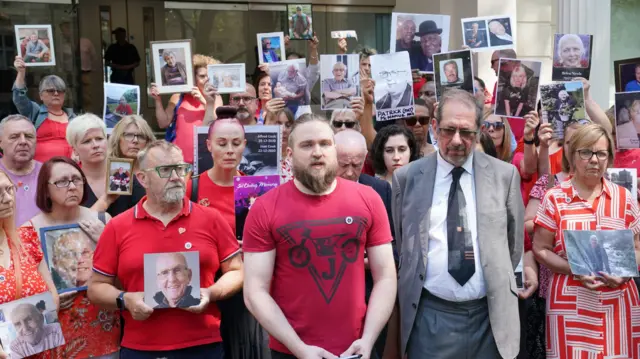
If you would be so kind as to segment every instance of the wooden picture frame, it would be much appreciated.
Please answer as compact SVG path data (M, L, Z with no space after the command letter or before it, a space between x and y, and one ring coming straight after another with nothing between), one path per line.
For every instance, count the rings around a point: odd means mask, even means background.
M109 158L107 162L107 168L108 174L106 180L106 194L125 195L132 195L133 181L133 166L134 162L133 159L123 158Z

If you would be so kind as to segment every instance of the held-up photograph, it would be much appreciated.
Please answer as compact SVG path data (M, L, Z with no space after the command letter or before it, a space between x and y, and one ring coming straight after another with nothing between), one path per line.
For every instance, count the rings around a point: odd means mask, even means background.
M241 241L245 221L250 210L257 198L263 195L270 190L280 185L280 176L276 175L268 175L264 176L238 176L234 177L234 201L236 225L236 234L237 240Z
M194 79L192 61L192 57L191 40L173 40L169 41L154 41L150 42L153 59L153 66L155 81L159 94L178 93L186 93L191 91L194 86Z
M608 230L592 231L564 230L564 241L572 274L579 275L602 277L602 273L615 277L638 277L638 266L636 262L634 242L634 233L630 230Z
M637 198L637 168L608 168L605 174L605 178L618 185L630 191L631 195L631 198Z
M374 97L377 121L386 121L409 117L415 114L413 91L413 83L410 64L409 55L406 51L387 54L374 55L370 57L372 78L375 82Z
M554 45L552 79L554 81L570 81L575 78L580 77L584 78L588 80L590 75L592 43L593 35L567 34L555 34L554 39Z
M321 83L321 110L331 110L351 108L351 101L353 97L360 96L359 91L360 85L356 84L353 77L359 70L359 55L355 54L347 55L320 55Z
M15 25L14 28L16 38L17 50L17 54L22 57L27 67L34 66L55 66L56 64L52 29L51 25Z
M246 86L246 76L245 72L246 65L243 63L238 63L234 64L222 64L208 65L207 68L209 81L217 90L218 94L236 93L245 92Z
M449 48L450 20L450 16L446 15L414 14L408 13L392 13L390 53L406 51L409 55L411 69L416 69L421 72L434 73L433 59L433 55L443 52L447 52Z
M107 162L108 176L107 175L106 194L128 195L132 195L133 183L133 160L125 158L109 158Z
M451 89L461 89L473 94L474 92L474 76L471 61L471 50L462 50L434 55L434 65L437 70L435 73L436 99L441 98L445 91Z
M275 32L271 33L257 33L258 55L259 64L280 62L286 60L286 56L284 46L284 36L283 32Z
M514 19L507 15L496 15L492 16L488 16L468 18L461 19L463 42L472 52L492 51L511 48L515 48L515 38L516 40L515 28L511 24L515 24Z
M86 289L92 273L93 263L93 255L96 244L77 224L43 227L40 230L40 237L43 253L47 264L51 272L53 281L59 293L82 290Z
M184 308L198 305L200 302L200 272L199 251L191 251L187 252L159 253L144 253L144 302L153 309Z
M554 138L563 140L565 127L569 124L578 121L586 120L586 113L583 84L580 80L573 82L563 82L544 85L540 85L540 93L542 109L547 122L552 124L554 131Z
M518 118L524 118L525 115L536 108L539 83L542 63L540 61L508 59L500 58L499 61L498 81L496 99L496 105L494 111L494 115Z
M614 61L614 75L616 92L633 92L640 91L640 58L629 58L631 59L626 59Z
M136 85L127 85L112 83L104 83L104 97L103 118L108 129L109 128L113 128L124 116L140 114L140 88Z
M312 4L291 4L287 5L288 15L288 29L290 40L309 40L313 38Z
M631 149L640 148L640 91L622 92L615 94L615 103L614 107L615 111L616 141L618 149Z

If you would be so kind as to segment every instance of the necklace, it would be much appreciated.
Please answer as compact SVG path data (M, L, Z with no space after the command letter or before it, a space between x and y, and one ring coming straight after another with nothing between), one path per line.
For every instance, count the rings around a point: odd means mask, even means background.
M63 111L58 114L55 113L49 110L48 113L49 113L55 116L63 116L65 114L64 111Z

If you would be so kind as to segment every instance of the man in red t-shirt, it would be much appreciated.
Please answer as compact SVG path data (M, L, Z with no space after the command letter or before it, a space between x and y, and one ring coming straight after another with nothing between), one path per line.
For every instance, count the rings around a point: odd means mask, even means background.
M370 187L336 177L337 159L332 129L326 120L316 115L296 121L291 132L288 151L292 159L294 180L268 192L257 200L249 212L244 231L245 272L244 295L248 308L270 335L273 359L303 358L332 359L338 356L361 354L363 358L369 358L374 344L381 330L388 320L396 297L397 280L391 244L392 237L385 207L379 195ZM366 249L374 284L368 310L365 302L364 253Z
M162 140L153 143L138 154L139 171L136 176L148 194L135 207L112 219L105 227L94 254L94 272L88 288L88 295L92 303L107 309L119 309L125 320L124 337L122 341L121 356L133 358L164 357L174 358L178 357L222 359L224 355L220 333L220 313L214 302L226 298L239 291L242 285L242 262L239 247L229 225L215 209L207 208L191 202L185 196L185 177L191 166L184 162L181 150L172 144ZM200 287L199 304L186 308L151 309L144 301L145 280L157 281L155 269L145 274L144 253L172 253L196 250L199 254L200 279L195 285ZM182 278L186 275L183 268L169 275ZM223 274L214 284L214 278L219 268ZM123 291L115 287L116 276L121 283Z

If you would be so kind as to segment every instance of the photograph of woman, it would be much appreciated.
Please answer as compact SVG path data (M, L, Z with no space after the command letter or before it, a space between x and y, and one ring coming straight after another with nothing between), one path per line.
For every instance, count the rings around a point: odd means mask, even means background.
M185 85L187 81L187 71L184 62L179 61L178 51L182 55L181 58L184 58L184 49L163 49L161 56L165 64L161 69L161 85L166 86Z
M627 149L640 148L640 92L629 92L625 93L615 93L615 113L617 142L617 146L622 149Z
M500 59L498 91L495 112L496 115L520 118L534 109L537 99L538 86L541 67L541 62L537 61L525 61L506 59Z
M590 70L590 63L592 35L560 34L556 34L554 41L554 56L552 78L553 81L569 81L577 77L589 78Z

